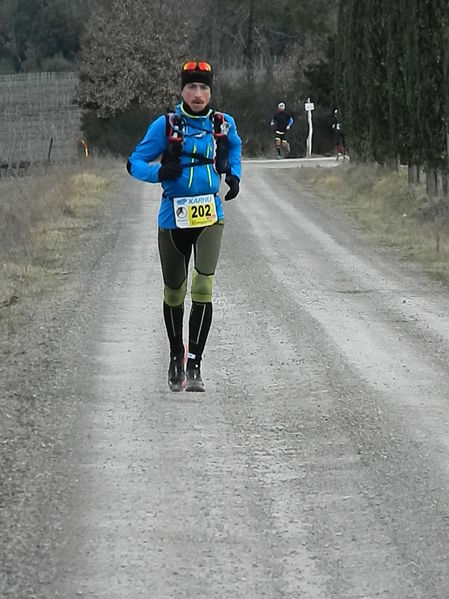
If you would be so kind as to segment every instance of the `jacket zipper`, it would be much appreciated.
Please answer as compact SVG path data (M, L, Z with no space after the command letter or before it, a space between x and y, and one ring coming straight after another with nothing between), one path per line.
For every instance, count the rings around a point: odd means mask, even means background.
M190 167L189 180L188 185L189 189L192 185L193 181L193 176L194 166L193 166L195 159L193 155L191 158L191 164L192 166ZM196 144L194 144L192 153L195 154L196 152Z
M212 186L211 173L209 164L206 165L208 177L209 183L209 187L211 188ZM210 146L208 145L207 147L206 158L209 158L210 152Z

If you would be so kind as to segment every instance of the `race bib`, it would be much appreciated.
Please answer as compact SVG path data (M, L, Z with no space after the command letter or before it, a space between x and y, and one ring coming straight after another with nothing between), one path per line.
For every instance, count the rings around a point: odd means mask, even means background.
M173 198L175 220L177 228L189 228L209 226L217 222L217 218L214 194L207 194L207 195Z

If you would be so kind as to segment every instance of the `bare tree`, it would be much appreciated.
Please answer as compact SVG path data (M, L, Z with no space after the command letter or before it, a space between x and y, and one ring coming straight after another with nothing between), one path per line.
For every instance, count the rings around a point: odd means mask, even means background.
M8 51L12 55L20 66L22 62L22 59L17 41L17 36L15 26L14 16L17 10L18 0L0 0L0 45Z
M80 72L80 82L77 94L77 101L81 106L95 109L100 116L109 116L127 109L136 104L147 107L164 107L171 104L179 94L179 70L182 62L186 55L191 24L184 22L177 0L149 1L127 0L124 5L122 0L112 0L111 6L92 14L82 40Z

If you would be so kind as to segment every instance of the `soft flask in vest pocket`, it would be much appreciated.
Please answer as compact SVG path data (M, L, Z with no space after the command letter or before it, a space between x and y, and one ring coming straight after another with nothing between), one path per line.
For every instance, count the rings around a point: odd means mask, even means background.
M179 163L183 146L183 131L184 125L182 117L176 113L171 113L166 115L166 125L167 145L161 160L161 164L174 163Z
M214 134L216 145L215 167L218 173L223 174L227 173L228 167L228 160L229 146L228 133L230 126L228 122L224 118L223 114L216 112L214 115Z

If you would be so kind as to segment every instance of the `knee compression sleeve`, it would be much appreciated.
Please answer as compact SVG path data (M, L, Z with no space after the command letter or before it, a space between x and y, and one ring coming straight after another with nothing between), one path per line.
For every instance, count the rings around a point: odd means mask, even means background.
M165 303L169 306L174 307L181 305L184 301L186 294L187 286L187 282L185 279L180 287L176 289L171 288L166 285L164 287L164 299Z
M168 306L164 301L163 308L163 314L170 346L170 352L172 356L184 353L183 334L183 321L184 307L182 304L176 307Z
M204 303L208 303L212 301L212 295L213 275L203 275L199 273L195 268L192 276L191 297L194 302Z

